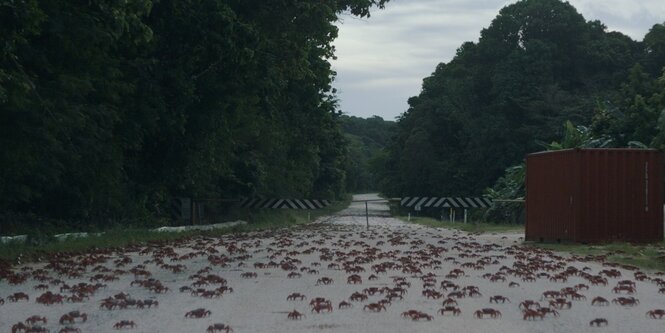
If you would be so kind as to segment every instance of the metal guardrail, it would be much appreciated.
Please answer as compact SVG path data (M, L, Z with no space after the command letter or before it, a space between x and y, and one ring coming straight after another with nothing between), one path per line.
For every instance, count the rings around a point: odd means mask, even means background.
M204 220L207 215L207 206L217 203L224 203L246 209L284 209L313 210L328 207L336 201L312 199L277 199L243 198L239 199L219 198L184 198L180 197L173 200L171 207L171 214L173 218L193 224L197 224ZM350 202L365 202L366 206L370 202L395 202L404 207L417 210L435 208L451 208L451 218L454 218L454 209L459 208L469 209L490 207L494 202L509 203L524 203L524 199L500 199L494 200L482 197L412 197L407 196L396 198L385 198L361 200L354 200ZM368 221L369 212L366 216Z

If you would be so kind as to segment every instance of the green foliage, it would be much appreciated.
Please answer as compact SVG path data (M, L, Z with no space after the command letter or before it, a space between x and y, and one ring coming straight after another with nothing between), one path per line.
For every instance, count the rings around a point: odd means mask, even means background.
M380 117L376 116L366 119L350 116L341 116L341 125L346 137L348 150L346 164L346 190L352 193L357 193L373 191L377 191L379 187L378 181L384 172L384 162L386 154L385 149L389 141L394 129L394 122L390 121L385 121Z
M50 230L34 230L29 233L27 242L15 242L4 244L0 243L0 260L7 260L11 261L21 258L28 261L41 257L45 254L60 252L80 252L92 249L122 247L132 244L142 244L175 240L199 236L217 236L232 233L242 233L246 232L286 228L307 223L323 216L329 215L348 207L352 196L346 196L334 204L323 209L307 211L297 210L262 210L257 213L251 223L239 225L230 228L209 230L195 230L180 232L157 232L144 228L121 226L115 226L107 229L102 233L94 233L82 238L70 238L65 241L56 240Z
M16 243L0 244L0 260L14 260L21 257L23 262L38 259L46 254L58 252L79 252L92 249L122 247L131 244L144 244L150 242L159 242L194 236L195 232L184 232L180 233L172 232L156 232L145 229L120 227L107 229L103 234L90 235L84 238L77 238L69 239L65 242L59 241L47 236L43 233L39 234L38 238L29 238L27 242L23 243ZM38 241L29 241L33 239Z
M0 187L0 211L37 217L30 222L31 228L45 225L40 218L82 222L76 227L87 228L118 223L135 224L139 221L167 217L169 199L174 196L203 197L280 196L334 199L344 195L346 157L345 140L341 130L333 82L335 74L331 68L338 15L369 16L370 7L383 7L385 0L353 0L329 2L314 2L302 0L264 1L209 0L119 1L96 0L83 3L70 0L40 1L0 1L0 34L4 43L0 51ZM7 219L2 221L3 232L10 232Z
M348 116L344 115L340 118L342 130L346 133L361 138L363 144L372 148L384 148L389 142L393 134L395 123L394 121L388 121L376 115L366 119L353 116Z
M468 223L458 222L441 221L427 217L412 217L409 222L436 228L444 228L458 230L473 233L501 233L518 232L523 233L523 226L514 224L505 224L487 223L472 221ZM407 217L401 216L399 218L404 221L408 221Z
M643 40L643 43L645 47L645 58L643 62L648 71L651 76L658 76L662 74L663 68L665 65L665 23L660 24L655 24L645 36Z
M636 141L650 143L658 133L657 121L661 111L665 104L660 103L657 96L663 92L663 86L659 86L657 81L651 79L639 63L631 68L627 81L621 87L617 100L613 103L606 103L598 107L591 124L594 134L609 136L617 146L629 146L629 142Z
M395 138L389 147L384 177L380 182L383 192L391 196L476 196L497 182L506 169L522 161L525 155L542 149L543 144L549 149L569 147L639 146L638 141L653 146L663 145L665 116L658 120L665 108L662 102L665 90L652 79L652 68L663 69L665 58L661 59L662 25L654 26L642 44L618 32L609 32L600 21L588 21L568 2L557 0L521 0L502 9L487 29L482 29L479 41L463 43L450 63L440 63L432 75L424 79L420 95L409 99L409 108L398 120ZM518 181L520 169L510 169L496 185L497 196L519 191ZM569 120L563 133L559 125ZM513 211L505 214L518 218ZM552 145L542 143L562 140Z
M543 142L538 142L545 150L550 151L578 148L607 148L613 146L613 141L605 135L598 137L594 137L590 129L584 126L576 126L570 121L565 121L563 128L563 134L560 142L554 141L548 144ZM494 200L524 200L526 196L526 189L525 185L526 173L526 165L523 163L507 168L503 176L499 178L493 186L485 190L485 195ZM484 219L490 222L503 223L524 223L525 206L523 202L495 202L492 207L487 210L484 215ZM640 148L641 143L637 142L633 142L636 148Z
M507 168L504 175L498 179L493 187L486 189L485 196L493 200L524 200L526 193L525 183L526 167L524 163ZM524 217L525 207L523 202L495 202L490 208L485 211L483 219L489 222L500 223L513 223L524 224Z
M563 136L560 142L554 141L549 144L538 142L545 150L550 151L577 148L608 148L614 145L616 143L605 134L601 134L597 137L595 137L592 131L588 127L580 125L576 126L570 121L566 121L564 124Z

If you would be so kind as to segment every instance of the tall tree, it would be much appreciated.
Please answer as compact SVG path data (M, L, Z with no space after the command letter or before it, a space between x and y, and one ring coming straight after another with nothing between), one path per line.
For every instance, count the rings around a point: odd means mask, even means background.
M570 3L557 0L523 0L503 8L487 29L482 30L478 43L466 42L459 48L455 57L447 64L439 64L432 75L424 79L421 94L409 100L409 109L399 118L397 135L390 149L384 191L391 195L417 194L422 195L478 195L495 181L507 167L521 160L526 153L539 150L538 141L551 141L560 135L560 124L567 120L588 125L598 101L614 100L620 93L619 89L629 70L643 54L639 43L620 33L606 31L606 27L598 21L587 22ZM427 150L428 156L417 180L409 173L415 170L410 163L399 163L407 156L412 156Z
M384 166L385 150L393 133L395 123L391 121L386 121L377 115L366 119L350 116L341 116L341 126L348 144L347 145L348 152L346 162L346 186L347 190L353 193L357 193L380 190L378 182L384 172Z
M346 153L333 84L335 74L330 64L335 52L332 42L337 36L336 23L340 14L368 17L372 7L382 7L388 0L350 0L328 1L282 0L276 1L242 0L124 1L94 0L83 3L73 0L25 1L0 2L0 31L4 46L0 50L0 174L0 208L4 213L36 214L42 217L101 223L110 220L140 220L165 214L169 198L175 196L208 197L277 196L335 198L344 194Z
M665 65L665 23L660 24L655 24L645 36L643 40L645 54L645 58L644 62L648 72L651 76L656 77L662 74L663 68Z

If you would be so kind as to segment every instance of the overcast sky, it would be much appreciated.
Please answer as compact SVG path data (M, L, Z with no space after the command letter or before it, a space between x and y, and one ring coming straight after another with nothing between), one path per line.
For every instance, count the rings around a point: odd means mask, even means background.
M437 63L450 61L461 44L466 41L478 41L481 29L488 27L501 8L517 1L495 0L391 0L384 10L373 10L371 18L361 20L348 16L342 16L343 20L339 25L339 36L335 43L338 59L332 63L338 74L335 84L343 113L364 118L377 114L387 120L392 120L407 109L407 99L420 93L422 79L433 73ZM640 42L653 24L665 22L665 0L569 0L587 20L600 20L611 30L619 31Z

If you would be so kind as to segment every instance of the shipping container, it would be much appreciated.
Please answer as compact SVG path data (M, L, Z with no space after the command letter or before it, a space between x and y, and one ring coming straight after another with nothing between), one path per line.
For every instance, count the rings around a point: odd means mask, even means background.
M526 184L526 240L541 242L569 242L592 243L620 241L639 243L663 241L663 154L659 151L651 149L581 149L574 149L535 153L527 156Z

